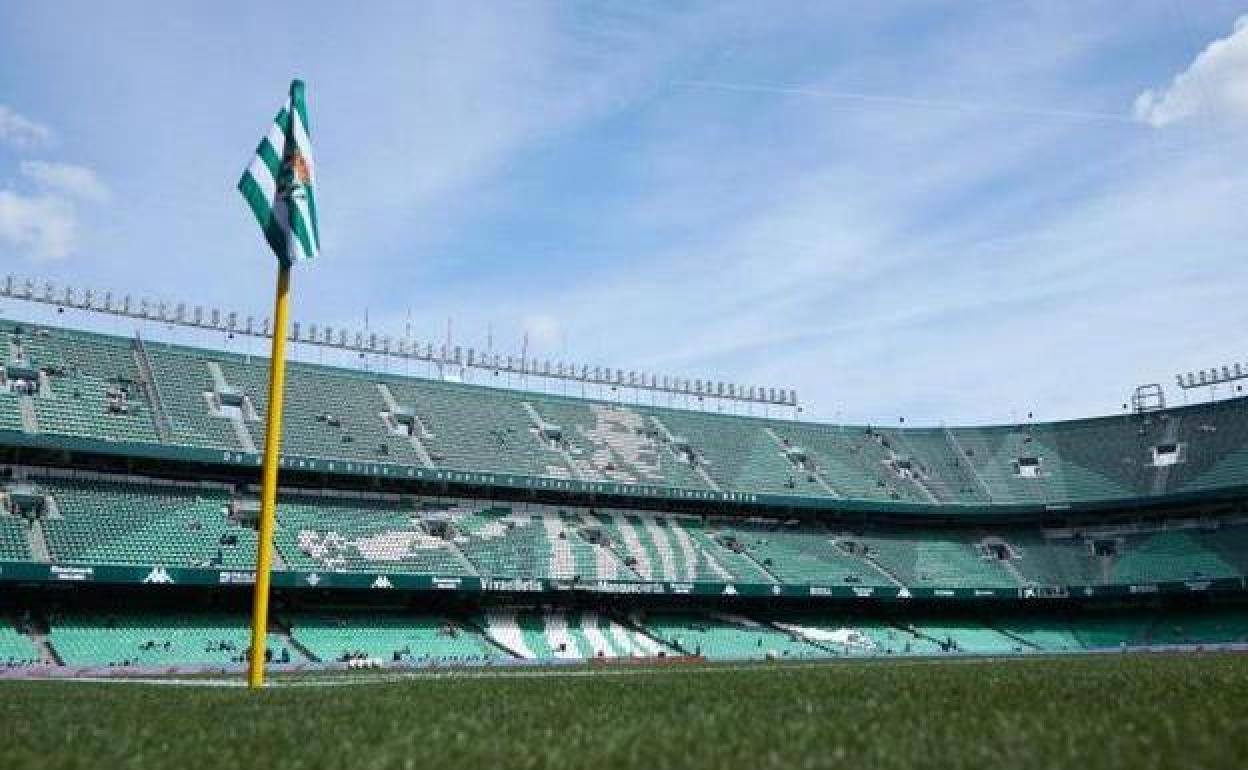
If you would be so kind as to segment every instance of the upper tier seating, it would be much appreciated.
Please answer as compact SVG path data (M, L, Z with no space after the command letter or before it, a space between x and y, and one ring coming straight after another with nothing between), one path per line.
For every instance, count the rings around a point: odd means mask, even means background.
M207 396L215 391L217 384L207 363L210 358L205 352L182 348L149 343L146 348L159 389L162 403L169 420L173 440L177 443L197 447L224 448L238 450L243 448L229 420L213 414Z
M990 500L988 494L976 477L971 465L966 458L961 456L954 445L948 431L941 429L923 429L875 431L881 435L890 448L902 458L909 461L912 471L917 474L920 483L938 502L975 503L981 504Z
M969 467L991 500L996 503L1018 504L1023 503L1044 503L1058 498L1048 487L1043 471L1060 460L1035 446L1032 437L1024 431L1003 426L980 428L955 428L950 430L951 440L955 441ZM1034 478L1021 475L1018 460L1024 457L1038 458L1041 463L1041 475Z
M1169 468L1168 488L1180 491L1198 491L1243 484L1248 474L1248 412L1243 398L1206 405L1177 414L1180 426L1177 437L1184 450L1184 462Z
M572 473L558 451L544 444L521 403L523 395L514 392L436 382L387 378L387 384L399 404L414 411L427 432L425 443L436 466L458 470L507 472L559 478L572 478Z
M916 484L897 473L889 464L893 457L892 450L883 444L881 434L863 427L792 423L775 425L774 430L788 448L804 450L814 463L818 471L841 497L877 501L898 500L921 501L925 499Z
M73 435L110 441L155 442L159 440L150 406L143 388L134 353L133 341L114 337L85 336L62 330L32 329L28 327L19 332L15 329L0 334L0 351L16 348L27 363L43 372L47 376L32 400L40 432Z
M363 376L349 376L298 362L291 362L287 371L283 432L283 451L298 455L419 465L419 458L407 437L390 433L382 417L387 408L374 380ZM246 391L257 413L257 421L247 424L256 446L263 446L263 431L268 408L267 359L222 360L222 373L229 384Z
M1248 486L1248 400L1235 399L1150 413L1052 423L943 429L828 425L595 401L291 362L287 384L284 442L287 453L321 458L529 476L637 484L759 495L799 496L912 506L1008 504L1045 505L1132 499L1171 492L1196 492ZM267 361L261 357L0 321L0 354L7 349L6 363L39 369L39 393L21 396L0 385L0 431L25 431L136 443L168 442L187 447L259 451L267 402ZM403 424L394 420L394 409L402 410Z
M700 489L708 488L702 478L695 473L686 460L678 456L650 417L631 407L569 399L543 398L535 395L527 400L545 423L559 428L561 441L573 465L575 475L582 479L605 481L609 480Z
M783 444L768 434L759 421L728 418L721 415L674 411L666 411L661 416L662 422L673 434L687 441L703 460L706 471L722 489L746 490L762 494L828 496L820 486L785 457Z
M19 401L20 396L5 388L0 388L0 431L10 431L19 432L23 430L23 425Z

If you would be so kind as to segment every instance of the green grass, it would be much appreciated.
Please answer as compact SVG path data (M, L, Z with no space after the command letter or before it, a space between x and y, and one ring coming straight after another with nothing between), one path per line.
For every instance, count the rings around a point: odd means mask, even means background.
M1248 754L1248 655L1055 657L1009 661L872 662L819 665L783 664L736 668L617 670L594 676L435 678L345 686L276 687L257 694L235 689L109 683L0 682L0 767L7 768L342 768L579 767L612 768L910 768L1221 768L1242 767Z

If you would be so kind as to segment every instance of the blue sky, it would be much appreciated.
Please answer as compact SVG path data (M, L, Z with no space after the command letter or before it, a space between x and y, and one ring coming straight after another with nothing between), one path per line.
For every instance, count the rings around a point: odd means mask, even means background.
M403 333L410 312L415 337L440 341L452 316L456 345L473 346L518 353L525 329L536 356L683 376L796 387L811 416L832 420L1001 421L1029 412L1046 419L1116 411L1134 385L1244 357L1248 176L1248 21L1248 4L1223 2L879 3L401 3L335 4L14 2L0 4L0 264L5 272L267 315L274 265L233 186L294 75L307 80L319 180L323 257L296 275L296 319L345 326Z

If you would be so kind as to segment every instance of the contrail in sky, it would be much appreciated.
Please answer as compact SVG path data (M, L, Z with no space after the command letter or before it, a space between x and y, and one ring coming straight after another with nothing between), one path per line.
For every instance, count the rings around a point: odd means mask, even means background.
M1127 114L1059 109L966 101L920 98L846 91L699 80L674 80L671 84L682 87L729 91L765 93L896 105L959 111L993 113L1119 123L1135 123L1134 118Z

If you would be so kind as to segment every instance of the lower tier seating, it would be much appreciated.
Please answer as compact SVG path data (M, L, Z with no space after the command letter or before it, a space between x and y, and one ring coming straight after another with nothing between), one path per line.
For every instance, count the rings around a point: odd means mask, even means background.
M293 639L322 662L345 662L358 659L375 659L387 663L431 663L443 665L480 665L509 656L504 652L490 644L477 632L443 617L385 613L338 612L334 613L304 613L287 616L286 621Z
M0 616L0 668L7 667L29 666L38 663L40 658L37 650L29 637L19 632L9 623L7 618Z
M607 614L595 611L533 610L498 610L484 613L475 620L498 645L525 659L573 659L639 657L654 657L673 653L672 649L660 643L640 630L624 625Z
M739 660L794 659L825 657L827 653L798 634L736 614L670 614L657 612L642 618L642 622L650 634L686 654L700 656L710 659Z
M815 609L778 611L632 610L626 614L607 608L496 607L467 612L438 614L342 605L325 610L299 609L277 612L268 637L268 656L273 663L328 664L365 660L384 666L482 666L518 660L572 662L594 659L699 656L712 660L796 660L836 658L983 655L997 656L1113 650L1137 646L1248 644L1248 604L1160 609L1155 607L1036 611L1017 608L961 615L912 613L901 607L832 611ZM30 630L46 624L50 653L67 666L135 667L240 665L249 646L249 618L242 612L110 610L96 608L24 613L35 620L16 625L0 615L0 668L39 665L41 656Z
M53 614L50 619L49 642L66 665L116 666L225 665L245 662L250 638L249 624L247 616L205 613L164 613L151 615L119 612L67 612ZM284 638L270 632L267 645L271 660L278 663L298 662L303 659Z

